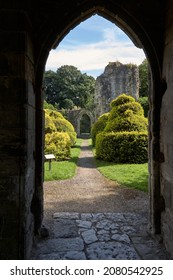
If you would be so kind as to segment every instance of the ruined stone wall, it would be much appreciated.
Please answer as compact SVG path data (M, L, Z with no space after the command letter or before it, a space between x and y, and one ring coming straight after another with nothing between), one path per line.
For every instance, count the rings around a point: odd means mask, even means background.
M162 231L165 245L168 251L173 257L173 21L172 17L173 11L173 7L170 0L170 5L168 5L167 10L167 21L165 37L166 37L165 46L164 58L163 77L166 77L167 89L162 99L161 116L161 137L160 141L162 157L161 168L161 193L163 196L165 207L164 211L162 213Z
M132 64L123 64L119 62L110 62L106 67L103 74L96 78L95 99L94 101L96 109L95 112L97 117L104 113L109 111L110 109L110 102L118 96L123 93L133 96L137 101L139 97L139 71L137 66Z

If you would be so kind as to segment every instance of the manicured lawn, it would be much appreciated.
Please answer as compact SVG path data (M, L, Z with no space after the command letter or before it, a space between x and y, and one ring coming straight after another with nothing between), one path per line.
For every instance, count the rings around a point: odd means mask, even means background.
M45 162L44 170L45 174L44 179L46 181L58 180L62 180L70 178L74 176L75 174L77 163L78 158L80 151L80 147L82 140L83 139L77 139L77 141L75 147L71 149L71 159L63 161L52 161L52 164L50 172L49 170L49 166L48 162Z
M116 181L120 184L127 187L138 189L145 192L148 192L148 165L147 163L143 164L116 164L108 162L97 160L96 159L96 163L99 171L106 177L112 180Z

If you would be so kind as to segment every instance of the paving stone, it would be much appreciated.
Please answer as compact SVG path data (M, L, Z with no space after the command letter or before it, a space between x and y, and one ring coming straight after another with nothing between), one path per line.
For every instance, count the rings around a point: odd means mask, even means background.
M88 259L93 260L114 260L112 259L121 260L139 260L140 258L139 256L133 247L119 242L99 242L95 243L88 245L87 250L86 249L87 253Z
M105 218L105 214L103 213L95 213L91 215L93 216L93 221L96 221L101 220Z
M86 260L86 257L84 252L80 251L71 251L69 252L64 252L54 253L46 254L42 254L37 257L38 260Z
M81 234L83 238L85 243L88 244L92 243L97 241L98 239L96 235L96 233L94 229L89 229L91 230L87 230L85 231Z
M74 213L62 212L57 212L59 213L55 213L53 216L53 218L58 219L56 218L67 219L79 219L79 213L73 212Z
M53 252L58 252L73 251L77 249L79 250L77 251L82 251L84 248L84 243L82 239L83 238L77 237L75 238L64 238L54 239L50 239L45 242L41 243L38 244L38 250L40 254L45 254L49 253L49 254Z
M61 220L56 220L54 224L54 237L57 238L61 238L61 237L65 238L78 237L78 227L75 220L63 219L59 219Z
M101 241L110 241L111 240L110 233L109 231L103 230L99 230L97 233L98 240Z
M129 260L152 259L154 260L169 259L165 249L148 235L146 231L146 218L141 215L129 213L85 213L81 214L75 213L62 213L54 213L54 239L48 238L38 242L37 247L33 253L33 259L62 260L83 260L87 259L96 260L110 260L108 259L117 260L122 260L120 259Z
M96 228L99 229L106 229L104 230L117 229L118 227L118 225L107 219L105 219L100 221L96 224Z
M127 234L120 234L122 235L118 234L114 234L111 238L113 240L121 242L130 243L131 242Z
M124 214L118 213L106 213L105 216L105 218L109 219L117 223L118 222L125 222L125 219Z
M138 230L131 226L121 226L120 229L121 231L126 233L129 234L133 234L139 232Z
M93 217L91 213L85 213L81 214L81 220L91 220Z
M90 221L77 220L78 226L83 228L87 228L87 229L91 228L92 224Z

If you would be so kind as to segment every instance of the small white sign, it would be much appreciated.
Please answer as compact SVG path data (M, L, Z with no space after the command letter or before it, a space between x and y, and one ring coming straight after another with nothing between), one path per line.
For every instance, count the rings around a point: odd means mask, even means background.
M48 154L44 156L46 157L45 158L46 160L55 159L55 158L54 154Z

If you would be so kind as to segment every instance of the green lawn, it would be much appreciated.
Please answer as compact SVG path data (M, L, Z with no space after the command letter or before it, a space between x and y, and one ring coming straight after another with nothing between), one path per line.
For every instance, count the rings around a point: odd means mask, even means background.
M148 165L147 163L143 164L118 164L97 160L96 159L96 163L99 171L106 177L112 180L116 181L120 184L124 186L133 188L141 190L147 192L148 190Z
M49 170L49 166L48 162L45 162L44 169L44 180L47 181L58 180L62 180L70 178L74 176L75 174L77 163L78 158L80 151L80 147L82 140L83 139L77 139L76 145L71 150L71 159L63 161L52 161L52 164L50 172Z

